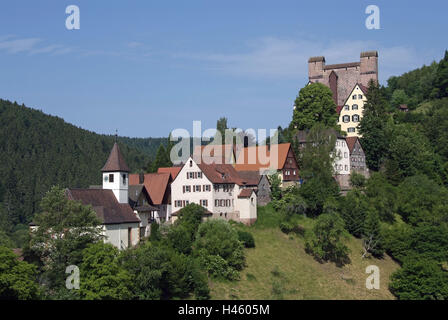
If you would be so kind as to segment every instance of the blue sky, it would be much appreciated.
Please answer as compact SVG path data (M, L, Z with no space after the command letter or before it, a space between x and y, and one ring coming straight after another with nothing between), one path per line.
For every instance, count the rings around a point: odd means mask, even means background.
M448 2L444 0L410 1L350 1L235 1L197 0L183 1L72 1L52 0L26 1L16 0L0 4L0 98L12 100L60 117L80 127L100 133L113 134L117 128L120 135L140 137L167 136L174 128L184 128L192 132L192 120L202 120L202 130L215 127L217 118L225 115L232 127L269 129L288 125L292 115L292 106L299 89L307 83L307 60L309 56L324 55L328 64L357 61L361 51L379 50L379 79L384 84L389 76L399 74L441 58L447 46ZM370 3L380 7L381 30L368 30L365 26L365 9ZM80 8L81 30L67 30L65 7L74 4Z

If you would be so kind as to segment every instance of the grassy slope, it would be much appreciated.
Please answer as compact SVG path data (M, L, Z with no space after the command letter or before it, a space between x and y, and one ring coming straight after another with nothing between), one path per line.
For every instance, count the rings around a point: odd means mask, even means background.
M304 251L304 239L298 235L290 236L282 233L278 227L256 225L252 227L244 228L253 234L256 242L256 249L246 249L247 266L241 273L241 280L234 282L212 281L210 284L212 299L395 299L388 289L389 276L399 267L387 254L383 259L361 259L361 240L352 237L348 240L347 244L351 251L351 264L339 268L333 263L320 264ZM380 290L368 290L365 286L366 277L365 268L369 265L377 265L380 270ZM303 224L307 229L311 226L312 220L308 218Z

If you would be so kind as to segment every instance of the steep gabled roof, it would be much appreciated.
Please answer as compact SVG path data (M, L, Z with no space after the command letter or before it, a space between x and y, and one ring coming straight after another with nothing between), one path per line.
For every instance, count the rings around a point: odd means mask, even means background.
M143 183L150 196L151 200L154 205L158 205L163 204L165 195L169 190L169 185L171 182L171 175L168 173L151 173L149 174L144 174L144 181ZM139 181L139 174L129 174L129 185L136 185L140 184Z
M356 87L358 86L365 95L367 94L368 90L369 89L365 86L359 83L356 83L352 89L349 94L346 98L343 105L346 105L348 100L351 96Z
M98 218L105 224L137 223L141 222L140 221L133 211L129 204L120 204L116 198L112 190L102 189L66 189L65 193L68 199L79 201L84 205L91 205L93 209L96 213Z
M343 107L342 105L338 106L337 105L336 111L338 115L339 115Z
M354 136L350 137L346 137L347 146L348 146L350 153L351 154L355 145L357 140L358 140L358 137Z
M130 171L120 151L118 144L117 145L116 141L106 162L106 163L102 169L101 171L104 172L114 172L119 171L124 172L128 172Z
M168 173L171 175L171 179L173 180L175 179L182 168L181 166L176 166L178 167L164 167L158 168L157 174L158 173Z

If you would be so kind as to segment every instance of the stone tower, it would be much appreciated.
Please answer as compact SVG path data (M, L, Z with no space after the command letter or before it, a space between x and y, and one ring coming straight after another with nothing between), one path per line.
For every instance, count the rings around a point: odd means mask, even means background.
M325 57L321 56L317 57L311 57L308 61L308 67L309 81L312 83L319 82L329 87L333 93L333 99L338 106L343 105L349 94L357 83L361 84L367 87L371 79L378 82L378 51L369 51L360 53L360 60L361 61L328 65L325 64Z

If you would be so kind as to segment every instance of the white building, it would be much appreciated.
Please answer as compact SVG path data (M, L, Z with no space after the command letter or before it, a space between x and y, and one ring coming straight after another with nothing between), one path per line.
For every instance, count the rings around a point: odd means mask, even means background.
M204 207L211 217L238 221L247 224L251 224L255 222L257 218L257 197L255 191L251 188L246 187L244 180L238 174L232 165L228 164L206 164L204 163L198 164L190 157L180 171L171 185L171 193L173 209L172 220L174 222L179 211L188 204L195 203Z
M119 249L124 249L138 244L140 240L140 228L141 221L128 203L129 199L129 192L128 179L129 169L124 160L117 143L115 143L105 165L102 169L103 181L103 189L66 189L66 196L71 200L79 201L85 205L91 205L97 216L102 222L104 233L106 243L111 243Z

